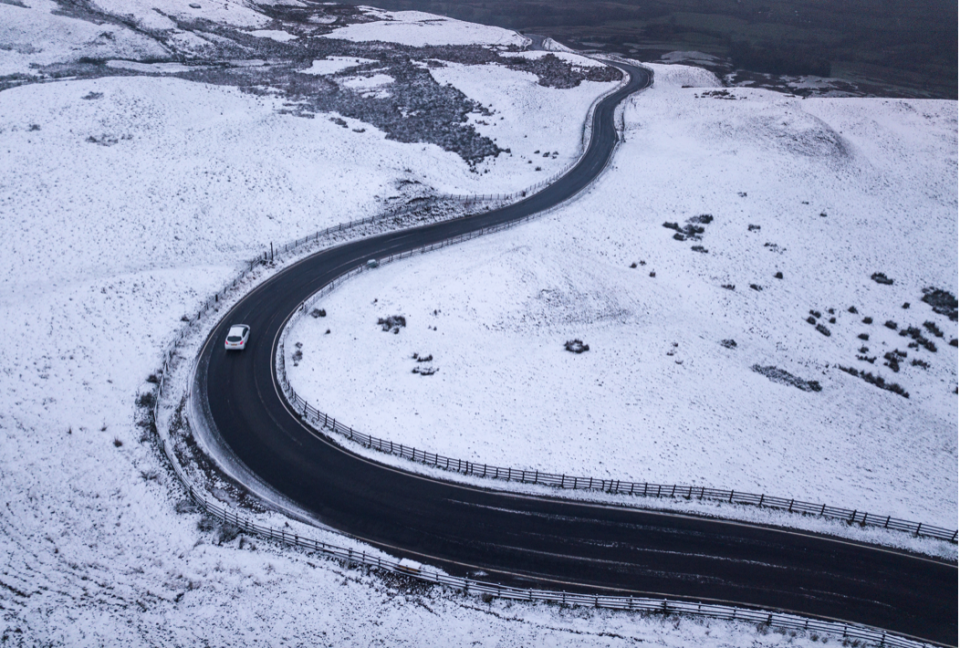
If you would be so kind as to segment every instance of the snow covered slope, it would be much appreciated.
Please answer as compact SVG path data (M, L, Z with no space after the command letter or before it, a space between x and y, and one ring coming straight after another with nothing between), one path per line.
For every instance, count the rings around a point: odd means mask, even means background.
M697 642L708 633L721 645L739 644L741 628L721 623L676 622L476 601L351 570L310 554L239 535L196 513L161 456L136 402L153 387L147 380L181 320L269 241L287 241L324 226L375 213L385 206L435 192L488 193L537 181L576 155L582 112L610 83L584 81L568 91L542 85L526 71L503 69L511 94L473 84L467 90L505 125L486 131L499 147L524 155L547 144L534 138L532 124L578 115L543 133L560 153L538 172L508 165L509 155L483 161L476 174L459 154L433 143L401 142L362 119L321 111L298 117L282 87L253 86L205 73L265 69L262 48L274 58L300 55L268 48L298 46L305 36L282 43L272 34L241 35L238 29L299 34L302 23L278 21L245 2L130 2L99 5L123 15L79 15L74 6L31 0L0 4L0 233L6 242L0 255L0 395L0 637L16 646L185 645L424 645L424 635L445 646L470 638L507 646L542 640L572 647L590 635L599 645ZM380 66L383 47L367 58L334 42L308 60L348 55ZM466 88L469 66L429 69ZM324 4L315 29L333 29L344 14ZM523 139L516 122L531 124L531 137ZM772 634L763 645L784 645L787 639ZM242 59L209 58L225 52Z
M714 77L696 68L656 66L655 87L632 100L626 112L626 140L608 171L585 197L533 224L364 274L325 299L326 319L304 318L288 339L303 344L300 366L287 365L298 393L359 430L446 455L500 465L644 481L716 486L818 501L954 527L957 519L957 347L957 323L921 301L930 287L957 295L957 103L946 101L796 98L760 90L719 91ZM395 335L382 332L377 319L402 314L408 324ZM862 380L860 370L901 386L909 398ZM591 348L580 356L564 351L564 343L578 337ZM893 280L891 285L870 278L878 272Z

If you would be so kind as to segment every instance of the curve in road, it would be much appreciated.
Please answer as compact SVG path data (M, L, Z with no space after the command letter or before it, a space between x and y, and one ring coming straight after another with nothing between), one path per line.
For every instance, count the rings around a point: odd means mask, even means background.
M575 196L600 173L612 155L617 139L613 116L619 101L650 83L650 73L640 68L618 64L631 78L625 86L599 103L595 112L591 143L579 163L556 183L519 203L477 216L376 236L319 252L287 268L246 295L211 333L199 356L196 374L202 407L233 454L264 481L311 512L326 525L399 555L438 566L451 574L476 578L479 571L494 575L486 578L508 585L707 601L777 610L865 624L944 645L957 645L957 565L858 543L787 530L639 509L605 506L473 488L402 472L358 456L302 425L280 394L273 371L277 340L288 318L307 296L369 259L395 254L540 212ZM228 326L238 321L252 326L252 336L245 352L226 354L222 344Z

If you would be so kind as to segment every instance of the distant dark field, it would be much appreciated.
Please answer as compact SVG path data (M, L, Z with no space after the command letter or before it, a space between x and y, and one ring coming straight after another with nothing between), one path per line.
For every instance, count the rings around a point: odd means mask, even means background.
M652 61L672 50L695 50L718 56L738 69L775 74L834 76L869 87L872 93L896 96L927 96L956 99L958 90L957 39L958 6L955 0L447 0L345 0L352 4L372 4L390 10L421 10L465 20L550 36L571 47L611 51Z

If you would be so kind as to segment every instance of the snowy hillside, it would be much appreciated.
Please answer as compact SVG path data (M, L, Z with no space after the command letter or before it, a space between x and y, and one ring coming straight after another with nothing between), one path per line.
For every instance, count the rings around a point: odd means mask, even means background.
M196 511L170 470L141 414L161 353L189 313L270 243L287 241L332 224L374 214L426 195L513 192L565 168L579 152L582 117L595 97L617 84L610 70L574 55L518 51L524 40L514 32L423 15L326 4L167 0L67 2L9 0L0 3L0 228L5 244L0 257L0 394L0 637L12 646L170 646L435 645L760 646L813 645L817 639L767 634L750 626L482 601L363 572L305 552L239 534ZM528 250L554 248L522 272L532 280L566 253L560 223L585 219L563 216L452 252L450 277L516 246L510 237L523 236ZM646 231L651 245L671 232L624 219L601 199L602 184L585 202L603 232ZM606 180L633 209L645 204L628 192L641 190L658 160L639 157ZM519 306L510 314L519 356L488 352L500 375L510 375L530 347ZM617 264L643 254L684 276L679 242L621 251ZM366 371L386 369L400 386L410 367L378 357ZM337 408L364 424L355 400L362 390L337 394ZM450 295L445 317L464 299L439 274L437 295ZM454 370L453 352L436 347L441 380ZM601 352L601 325L581 332L593 346L581 361ZM880 267L896 280L895 291L912 276L893 262ZM397 266L378 275L403 285L412 266ZM686 111L723 102L691 99L671 90ZM572 263L580 252L561 259L578 281L590 269ZM927 404L936 425L944 419L933 387ZM446 257L434 254L418 273L438 272ZM621 154L628 155L642 131L633 126ZM912 195L934 206L929 183ZM357 339L365 341L366 315L358 311ZM645 96L630 111L630 123L643 115ZM590 290L607 292L607 271ZM476 330L464 328L464 339L484 342ZM661 122L673 108L658 98ZM337 296L368 289L358 281ZM403 417L383 398L386 416ZM407 434L410 428L391 423L391 433ZM939 359L953 352L938 340ZM946 178L942 192L955 201ZM931 362L931 375L947 375Z
M655 87L632 99L626 113L626 139L612 166L586 196L533 224L364 274L323 301L326 319L304 318L289 338L302 344L303 360L289 371L299 394L361 431L450 456L499 465L629 480L702 485L794 497L955 527L957 516L957 399L956 315L937 314L923 298L930 287L957 295L957 103L868 99L800 99L761 90L721 90L713 76L695 68L656 66ZM396 335L383 333L376 320L396 313L408 322ZM590 351L577 355L563 350L565 341L581 338ZM909 398L862 379L872 376L901 387Z

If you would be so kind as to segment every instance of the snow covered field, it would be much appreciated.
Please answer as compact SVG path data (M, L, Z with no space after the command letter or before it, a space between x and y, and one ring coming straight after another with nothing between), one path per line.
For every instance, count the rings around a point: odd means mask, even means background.
M189 15L252 30L283 28L242 3L99 3L126 15L143 31L51 13L57 4L28 0L24 6L0 5L0 74L49 75L49 66L90 56L119 60L108 71L123 68L152 76L108 76L12 87L0 94L0 232L6 242L0 261L0 329L6 342L0 349L0 493L0 637L13 646L250 645L456 645L471 641L490 646L553 645L813 645L814 640L762 633L734 624L493 603L350 570L317 556L232 533L194 511L137 415L136 402L181 320L269 241L285 241L334 223L375 213L385 205L432 192L488 193L522 187L543 177L518 157L551 143L558 156L542 162L545 174L570 161L580 141L580 114L607 85L587 82L567 91L541 86L526 73L483 67L485 78L510 85L510 94L475 83L468 68L432 69L488 106L503 125L477 125L521 161L485 162L486 174L473 174L461 158L436 146L396 142L357 119L342 127L326 118L306 119L280 112L284 99L169 76L184 71L183 64L161 63L167 47L145 36ZM215 39L177 28L168 41L203 52Z
M301 341L303 360L289 372L297 393L358 430L441 454L499 465L629 480L714 486L818 501L956 528L957 516L957 347L957 324L920 301L929 286L957 294L957 106L956 102L794 98L761 90L717 91L714 77L696 68L656 66L655 87L632 99L626 113L627 137L606 175L581 199L532 224L360 275L323 301L326 319L303 318L288 338L289 353ZM906 389L909 399L841 371L839 366L870 372ZM377 319L405 315L407 325L396 334L382 332ZM591 348L580 356L564 351L564 343L578 337ZM915 327L934 350L913 344ZM877 272L894 280L890 286L870 279Z
M513 153L478 163L475 174L459 155L434 144L402 143L360 119L318 112L312 120L295 115L282 93L184 78L185 69L201 70L210 53L237 55L242 36L202 30L212 24L250 34L273 58L310 39L311 30L366 29L356 40L401 38L398 21L425 44L518 42L519 36L505 30L382 12L363 14L370 21L341 27L344 17L326 6L305 25L273 18L244 2L98 0L91 6L116 14L106 22L93 22L44 0L0 4L0 75L25 75L0 79L0 232L6 243L0 257L0 394L0 553L0 637L14 646L185 645L456 645L471 642L489 646L558 645L755 646L814 645L815 637L786 637L739 625L481 601L352 570L305 552L237 535L195 512L156 447L151 432L138 423L136 402L181 320L270 241L283 242L335 223L368 216L389 205L432 193L495 193L520 189L570 164L579 146L582 113L612 83L584 81L569 89L540 86L535 75L489 64L474 67L446 61L428 68L440 84L449 83L490 111L469 116L478 131ZM376 69L358 72L341 61L371 66L377 58L318 54L301 72L344 87L350 77L374 78ZM246 51L229 66L257 69L267 64ZM115 61L101 69L84 59ZM122 69L150 76L112 76Z

